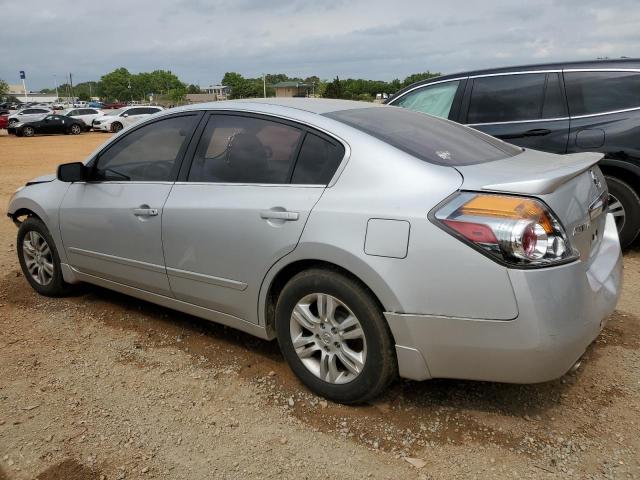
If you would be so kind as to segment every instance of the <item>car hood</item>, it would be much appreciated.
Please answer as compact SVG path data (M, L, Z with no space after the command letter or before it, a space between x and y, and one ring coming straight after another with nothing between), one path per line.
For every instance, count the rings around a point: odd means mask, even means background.
M56 175L54 174L46 174L48 175L43 175L30 180L26 183L26 186L42 183L52 182L52 181L56 179Z

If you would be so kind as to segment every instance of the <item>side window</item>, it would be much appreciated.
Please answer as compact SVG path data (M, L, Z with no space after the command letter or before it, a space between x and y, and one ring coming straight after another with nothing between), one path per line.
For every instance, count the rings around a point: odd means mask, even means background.
M142 181L171 181L176 160L181 150L196 124L199 115L194 114L166 119L146 125L131 132L113 144L103 153L99 155L96 171L97 180Z
M547 84L546 84L544 101L541 118L545 119L566 117L567 113L566 101L562 93L559 73L549 73L547 76Z
M504 122L539 119L541 114L545 84L546 74L542 73L528 74L505 75L475 78L472 91L467 120L468 124Z
M601 113L631 108L640 107L640 72L566 72L564 75L570 112L571 116Z
M142 113L140 108L133 108L131 109L130 109L125 112L123 112L123 114L127 114L128 116L132 116L139 115Z
M71 111L66 115L68 116L72 116L79 115L79 111L77 110L73 110Z
M343 146L333 142L331 142L311 133L307 133L300 151L295 167L291 183L298 184L328 184L338 167L345 153Z
M160 111L159 109L155 108L145 108L143 113L148 114L154 114Z
M32 109L26 109L21 112L23 114L31 114L38 113L38 110Z
M288 183L289 176L303 132L299 129L283 124L258 118L232 115L211 115L208 121L196 150L188 180L196 182L240 183L266 183L273 184Z
M81 109L79 112L80 115L89 115L98 113L91 109Z
M406 94L393 104L411 110L443 118L448 118L460 81L452 81L423 87Z

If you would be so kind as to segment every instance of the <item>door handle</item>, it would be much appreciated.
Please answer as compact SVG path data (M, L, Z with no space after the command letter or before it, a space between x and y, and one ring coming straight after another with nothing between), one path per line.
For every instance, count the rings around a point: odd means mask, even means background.
M552 130L546 129L533 129L523 132L513 134L497 135L498 138L503 139L510 139L526 137L543 136L550 134Z
M297 212L276 210L264 210L260 212L260 217L267 220L274 219L288 221L295 221L299 219L299 213Z
M146 216L144 217L157 216L158 214L158 209L154 208L137 208L133 210L133 214L136 216Z

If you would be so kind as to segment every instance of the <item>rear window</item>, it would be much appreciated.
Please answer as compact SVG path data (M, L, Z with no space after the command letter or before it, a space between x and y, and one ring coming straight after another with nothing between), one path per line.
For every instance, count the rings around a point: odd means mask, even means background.
M460 166L484 163L517 155L523 150L519 148L467 127L451 122L398 107L388 106L338 111L325 114L327 116L364 132L426 162L448 166Z
M640 72L565 72L564 77L571 116L595 114L631 108L640 107Z

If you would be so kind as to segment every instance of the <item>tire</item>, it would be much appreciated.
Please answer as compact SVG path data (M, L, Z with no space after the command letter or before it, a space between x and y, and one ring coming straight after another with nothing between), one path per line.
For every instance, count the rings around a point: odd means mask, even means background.
M22 128L22 132L23 136L28 137L30 137L34 136L35 132L34 128L29 126L26 126Z
M609 210L614 216L618 230L621 246L623 249L631 246L640 232L640 198L636 192L630 185L616 177L605 176L610 196Z
M112 122L110 129L112 133L116 133L123 129L123 127L121 123L119 122L114 122L113 124Z
M19 123L18 120L14 119L11 119L8 124L8 127L10 127L17 123Z
M69 130L72 135L78 135L82 132L82 128L81 126L77 124L73 124L72 126L71 124L70 130Z
M378 303L369 291L359 282L335 271L320 269L311 269L295 275L283 288L276 305L276 332L282 354L294 372L307 387L317 394L337 402L347 404L362 403L379 395L397 376L397 361L391 333ZM335 311L334 315L322 315L319 304L327 305L331 302L338 307L334 309L324 307L325 312ZM351 327L343 326L349 317ZM358 362L350 360L358 357ZM324 324L322 318L328 320Z
M42 221L35 217L29 217L19 226L17 237L17 253L24 276L35 291L42 295L52 297L64 296L73 292L74 286L64 282L60 265L60 260L56 246L48 230Z

